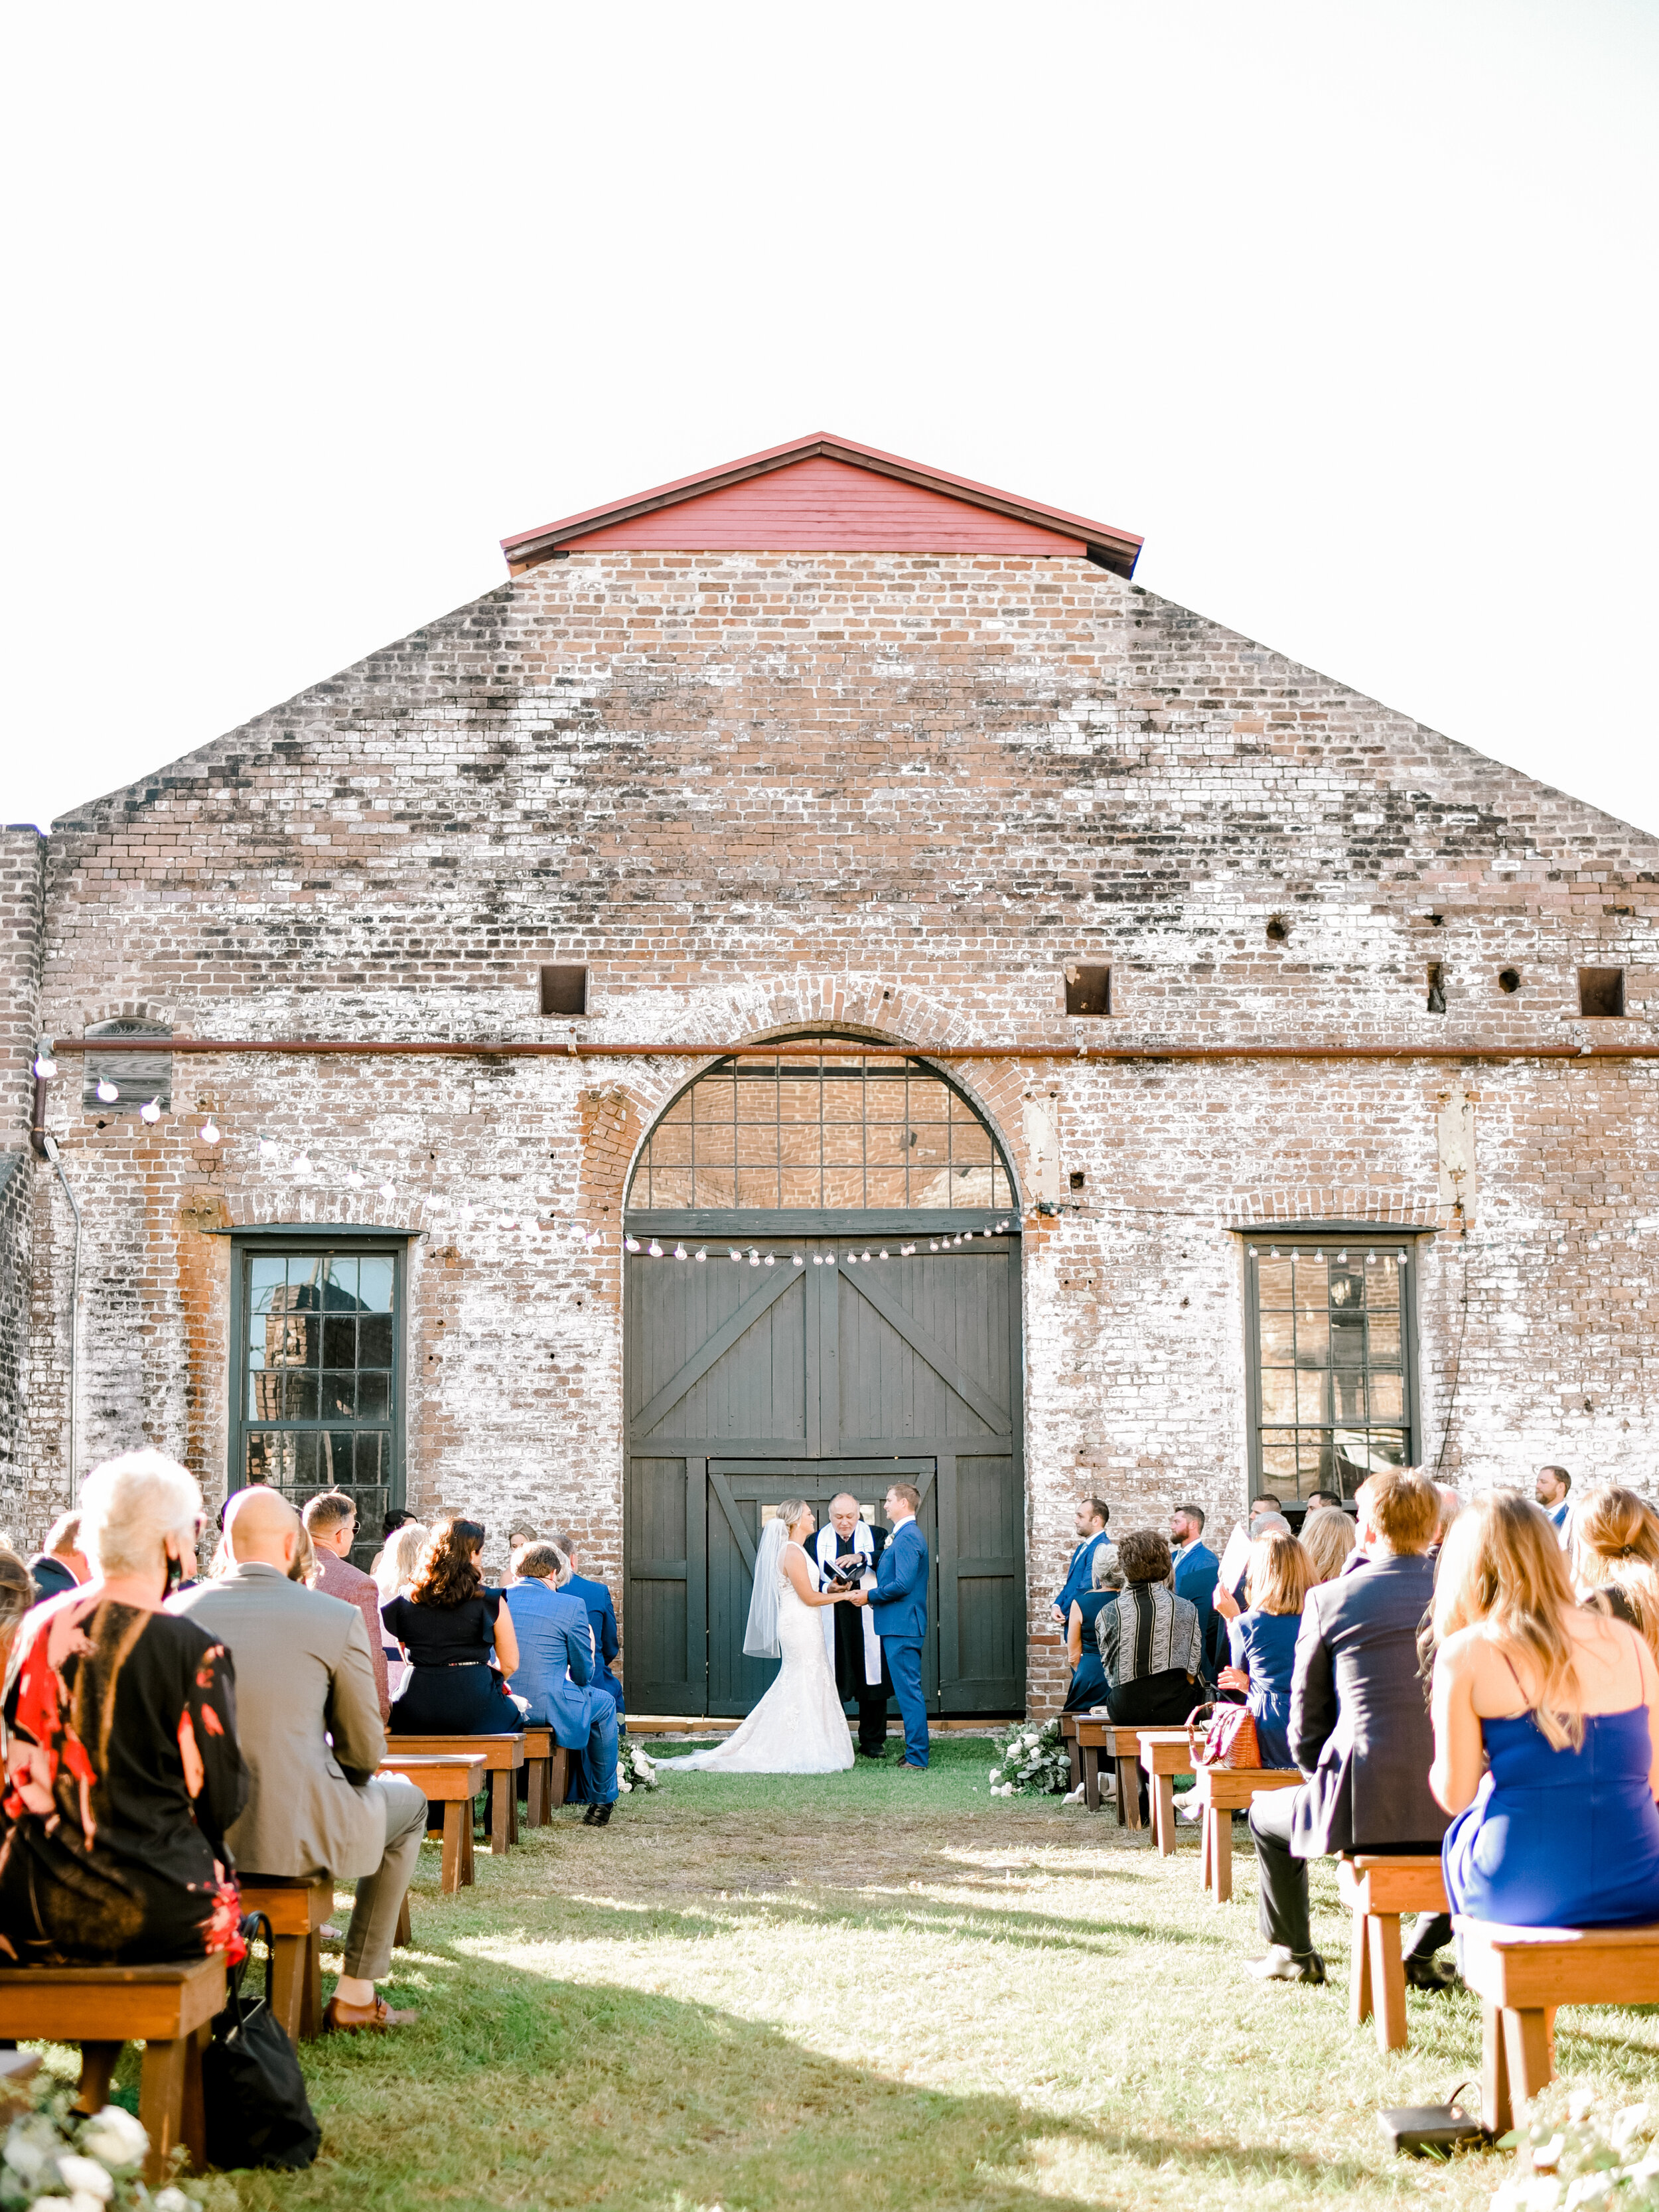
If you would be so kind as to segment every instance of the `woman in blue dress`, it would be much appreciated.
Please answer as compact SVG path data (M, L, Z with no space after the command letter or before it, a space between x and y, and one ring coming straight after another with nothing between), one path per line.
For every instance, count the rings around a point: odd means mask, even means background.
M1067 1634L1067 1655L1073 1672L1063 1711L1085 1712L1106 1701L1108 1687L1097 1638L1097 1620L1102 1607L1123 1587L1123 1577L1117 1565L1116 1547L1109 1543L1097 1545L1091 1563L1092 1588L1070 1604Z
M1436 1751L1429 1786L1454 1820L1442 1845L1445 1886L1453 1912L1515 1926L1609 1926L1659 1919L1659 1671L1643 1638L1625 1622L1577 1606L1558 1534L1539 1507L1513 1490L1478 1498L1452 1525L1442 1554L1432 1616L1437 1647L1431 1696Z
M1259 1539L1250 1547L1246 1577L1247 1609L1228 1623L1231 1662L1217 1677L1220 1689L1242 1692L1255 1722L1261 1766L1283 1769L1293 1766L1288 1735L1291 1690L1296 1647L1305 1597L1316 1577L1311 1559L1294 1536L1277 1532Z

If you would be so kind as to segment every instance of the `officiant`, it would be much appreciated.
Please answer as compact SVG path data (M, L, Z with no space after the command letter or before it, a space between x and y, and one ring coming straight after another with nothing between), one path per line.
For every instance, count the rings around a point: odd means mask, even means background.
M862 1756L878 1759L884 1755L890 1684L868 1606L842 1603L822 1609L826 1645L843 1705L856 1701L858 1711L858 1750ZM846 1577L852 1586L873 1587L876 1565L887 1534L862 1520L857 1499L843 1492L830 1501L828 1522L812 1544L822 1587L827 1588L837 1561L859 1562L863 1572Z

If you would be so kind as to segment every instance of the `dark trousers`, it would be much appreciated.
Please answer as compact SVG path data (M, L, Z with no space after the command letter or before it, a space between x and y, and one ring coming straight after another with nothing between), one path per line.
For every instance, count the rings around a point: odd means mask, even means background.
M926 1705L921 1677L921 1641L883 1638L884 1651L904 1726L905 1764L925 1768L928 1763L928 1741Z
M1263 1938L1301 1957L1311 1950L1307 1862L1290 1849L1293 1811L1301 1790L1281 1790L1254 1797L1248 1822L1258 1863L1258 1923ZM1419 1915L1403 1954L1407 1959L1426 1960L1451 1937L1450 1919L1445 1915ZM1389 1847L1392 1853L1401 1856L1438 1855L1438 1844L1395 1844Z
M873 1755L882 1753L886 1743L887 1715L890 1691L885 1680L873 1686L860 1680L854 1688L858 1714L858 1740L860 1751Z

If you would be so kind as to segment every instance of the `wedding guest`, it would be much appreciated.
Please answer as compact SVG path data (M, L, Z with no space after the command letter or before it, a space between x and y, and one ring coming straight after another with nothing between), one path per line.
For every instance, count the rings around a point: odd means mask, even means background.
M1326 1971L1310 1936L1307 1864L1310 1857L1361 1850L1404 1856L1437 1852L1446 1820L1426 1785L1432 1742L1419 1675L1416 1632L1433 1595L1434 1565L1426 1554L1438 1521L1438 1500L1431 1483L1414 1470L1390 1469L1370 1477L1358 1492L1358 1540L1370 1562L1364 1573L1342 1575L1307 1592L1296 1651L1288 1735L1292 1759L1308 1778L1299 1788L1257 1796L1249 1817L1259 1869L1258 1920L1269 1950L1248 1970L1261 1979L1322 1984ZM1408 1980L1439 1985L1430 1936L1438 1932L1437 1920L1414 1937L1406 1966Z
M1463 1509L1465 1502L1460 1492L1452 1486L1436 1482L1435 1486L1439 1503L1439 1512L1433 1548L1437 1553L1443 1543L1453 1522Z
M391 1708L379 1587L374 1578L351 1564L349 1555L356 1529L356 1506L351 1497L336 1489L311 1498L302 1510L303 1526L313 1547L315 1563L310 1585L325 1595L356 1606L363 1615L382 1722L389 1719Z
M1310 1563L1312 1583L1317 1585L1337 1578L1356 1544L1355 1524L1344 1510L1322 1508L1307 1514L1298 1539Z
M435 1522L422 1549L410 1594L396 1597L381 1607L384 1626L406 1647L414 1672L392 1708L390 1724L393 1735L518 1733L524 1727L523 1715L505 1686L519 1659L516 1634L502 1592L485 1588L478 1561L487 1536L483 1525L457 1515ZM500 1673L489 1662L499 1659Z
M1087 1497L1079 1502L1075 1516L1075 1532L1079 1540L1071 1555L1066 1580L1053 1599L1052 1611L1056 1622L1063 1630L1068 1622L1071 1605L1082 1593L1092 1587L1092 1555L1103 1541L1109 1516L1109 1504L1097 1497Z
M1572 1581L1585 1607L1627 1621L1642 1637L1659 1660L1659 1515L1632 1491L1606 1485L1585 1495L1573 1516Z
M1290 1704L1297 1646L1304 1601L1314 1578L1309 1557L1297 1539L1274 1531L1253 1541L1247 1571L1247 1608L1229 1624L1230 1664L1219 1672L1219 1687L1242 1693L1255 1722L1261 1766L1285 1769L1293 1765L1289 1741Z
M381 1535L383 1547L402 1528L415 1520L416 1516L404 1508L391 1508L383 1516Z
M1539 1469L1535 1480L1535 1497L1562 1541L1565 1541L1570 1514L1570 1493L1571 1477L1568 1471L1559 1466L1547 1466Z
M204 1521L200 1488L185 1468L153 1449L122 1455L94 1470L82 1488L82 1536L92 1576L28 1613L17 1635L5 1702L7 1785L0 1816L0 1951L11 1964L82 1966L166 1961L217 1951L240 1960L239 1902L224 1838L247 1797L248 1775L238 1746L234 1668L222 1644L198 1626L165 1613L163 1601L190 1565Z
M570 1563L571 1573L566 1593L580 1598L586 1608L594 1633L600 1668L594 1684L611 1697L617 1708L619 1730L624 1727L625 1703L623 1686L610 1670L620 1650L615 1612L611 1595L605 1583L582 1576L576 1540L572 1533L562 1530L550 1540Z
M610 1695L592 1684L599 1666L587 1611L580 1599L569 1595L570 1565L554 1545L533 1541L517 1553L513 1564L516 1578L504 1594L518 1640L520 1660L508 1686L526 1702L526 1722L551 1726L556 1743L572 1752L581 1770L583 1789L578 1797L567 1791L567 1802L586 1803L585 1825L604 1826L610 1821L618 1796L617 1707Z
M1335 1491L1316 1490L1309 1495L1305 1508L1310 1515L1322 1510L1331 1509L1340 1510L1344 1508L1340 1494Z
M429 1530L420 1522L408 1519L391 1535L375 1561L372 1571L381 1609L379 1631L387 1674L389 1694L395 1699L400 1692L408 1671L407 1653L384 1626L383 1607L398 1595L409 1595Z
M35 1583L27 1565L3 1541L0 1540L0 1678L3 1678L15 1633L26 1613L38 1602Z
M1653 1922L1659 1914L1659 1673L1645 1641L1626 1623L1577 1605L1553 1522L1526 1499L1508 1490L1478 1498L1454 1525L1442 1557L1432 1613L1437 1647L1432 1689L1434 1757L1429 1780L1437 1802L1455 1817L1443 1843L1443 1864L1452 1911L1517 1926L1607 1926Z
M1097 1547L1093 1555L1093 1588L1073 1602L1067 1638L1067 1655L1073 1671L1064 1711L1086 1712L1106 1699L1107 1686L1095 1628L1100 1611L1124 1587L1124 1578L1118 1564L1116 1546L1107 1544Z
M48 1531L44 1547L27 1562L39 1601L88 1582L91 1571L87 1557L80 1547L82 1513L77 1510L61 1514Z
M1170 1588L1172 1563L1169 1542L1158 1530L1143 1529L1127 1533L1117 1545L1117 1564L1126 1586L1097 1612L1096 1635L1107 1687L1104 1699L1113 1720L1128 1724L1176 1725L1185 1721L1195 1704L1204 1656L1197 1607Z
M298 1534L293 1557L288 1570L289 1579L309 1587L314 1583L317 1573L316 1553L310 1535L301 1522ZM228 1545L225 1552L228 1560L229 1553Z
M1245 1607L1249 1564L1248 1553L1245 1564L1231 1589L1218 1588L1213 1601L1216 1611L1224 1625L1237 1619ZM1252 1543L1267 1535L1276 1534L1290 1536L1294 1533L1287 1518L1277 1510L1257 1512L1253 1506L1249 1534ZM1264 1502L1258 1498L1256 1506Z
M402 1776L376 1772L387 1748L362 1610L297 1582L289 1571L304 1528L293 1506L270 1487L249 1487L230 1499L223 1531L231 1562L227 1575L172 1601L181 1620L221 1637L240 1668L241 1742L252 1781L247 1801L228 1838L242 1867L264 1877L297 1881L325 1874L357 1883L343 1946L343 1972L323 2017L326 2031L385 2030L410 2023L417 2014L392 2010L374 1986L389 1971L397 1923L426 1828L424 1793Z
M1204 1541L1205 1515L1201 1508L1191 1503L1177 1505L1172 1512L1170 1531L1176 1594L1192 1601L1199 1613L1205 1658L1203 1672L1206 1682L1212 1684L1224 1657L1226 1644L1225 1626L1214 1609L1219 1565L1217 1556Z

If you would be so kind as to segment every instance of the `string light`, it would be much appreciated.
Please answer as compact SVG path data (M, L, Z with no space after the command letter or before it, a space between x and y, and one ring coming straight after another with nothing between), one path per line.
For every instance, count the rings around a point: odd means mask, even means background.
M642 1249L640 1241L629 1233L624 1237L625 1249L631 1254L638 1254Z
M683 1243L677 1243L673 1255L677 1261L684 1261L688 1256L686 1249Z
M210 1145L216 1145L221 1139L221 1132L210 1114L209 1117L198 1132L200 1140Z
M738 1249L732 1247L729 1251L730 1260L734 1263L740 1262L742 1255Z
M761 1263L759 1253L752 1247L749 1255L749 1263L751 1267L758 1267Z
M663 1256L663 1248L653 1237L648 1248L650 1256L659 1258Z
M106 1077L100 1077L95 1087L95 1096L100 1102L106 1104L114 1103L119 1098L118 1088Z
M796 1267L803 1267L805 1263L804 1255L797 1254L793 1255L793 1264Z
M58 1076L58 1066L53 1057L50 1040L40 1040L33 1065L33 1073L37 1079L45 1081L51 1081Z
M901 1247L901 1256L908 1257L913 1255L917 1249L915 1243Z
M929 1250L936 1253L939 1248L938 1239L930 1240Z
M153 1097L140 1109L141 1120L152 1126L160 1121L161 1110L158 1097Z
M381 1199L388 1202L392 1201L396 1196L395 1187L392 1182L388 1181L380 1185L379 1194Z
M886 1248L882 1248L879 1255L882 1261L886 1261L890 1256Z
M259 1164L264 1166L275 1164L277 1158L278 1147L276 1139L262 1136L258 1139L258 1155Z
M706 1249L700 1247L695 1255L696 1260L699 1264L706 1262L708 1255Z
M765 1255L763 1264L768 1267L775 1266L776 1255L769 1253Z

